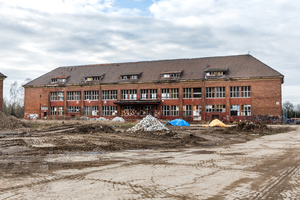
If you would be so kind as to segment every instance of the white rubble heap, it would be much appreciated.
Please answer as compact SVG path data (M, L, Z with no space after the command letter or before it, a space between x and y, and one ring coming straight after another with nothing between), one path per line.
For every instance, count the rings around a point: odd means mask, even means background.
M111 120L114 122L125 122L125 120L121 117L116 117Z
M100 118L95 118L96 121L108 121L110 120L104 117L98 117Z
M152 116L151 115L147 115L146 117L133 127L127 130L127 131L131 132L142 131L158 131L165 130L169 131L169 129L164 126L161 122Z

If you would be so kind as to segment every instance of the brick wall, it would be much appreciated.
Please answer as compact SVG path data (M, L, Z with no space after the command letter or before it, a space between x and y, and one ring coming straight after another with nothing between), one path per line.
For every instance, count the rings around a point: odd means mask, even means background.
M157 89L157 98L161 101L157 109L160 114L162 105L179 105L179 116L169 117L159 115L158 117L165 119L185 118L191 121L191 117L186 117L182 115L183 111L183 105L202 105L202 119L207 120L211 119L212 115L219 115L221 119L228 119L230 116L230 105L251 105L251 115L262 115L277 116L281 115L281 78L276 79L259 79L237 80L210 80L190 82L157 83L129 84L123 84L76 86L60 87L47 87L25 88L25 117L31 113L37 113L42 118L44 111L40 112L42 106L48 107L47 115L49 115L51 106L60 106L64 107L64 113L66 113L67 106L81 106L81 111L80 115L83 115L84 106L99 106L99 113L101 113L102 106L116 106L115 101L121 101L121 90L127 90L136 89L139 96L140 94L140 89ZM234 86L251 86L251 98L230 98L230 87ZM205 98L205 87L225 87L226 94L226 98L215 98L209 99ZM202 98L192 99L183 99L183 88L202 88ZM179 88L179 99L169 99L161 100L161 89L170 89L173 88ZM118 100L102 100L102 90L118 90ZM99 90L99 101L84 101L84 91L90 91ZM206 113L205 110L205 105L226 105L226 111L221 113L220 112ZM81 91L81 101L67 101L67 91ZM54 101L50 102L50 92L57 92L59 91L64 92L64 101L60 102ZM137 116L133 116L132 118L139 117L139 104L137 107ZM119 105L118 108L118 116L120 116L121 110ZM240 117L240 119L245 119L245 117Z

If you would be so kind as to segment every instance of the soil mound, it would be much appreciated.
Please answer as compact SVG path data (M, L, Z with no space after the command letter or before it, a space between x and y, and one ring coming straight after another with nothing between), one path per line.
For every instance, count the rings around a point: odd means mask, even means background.
M103 124L87 124L89 125L84 125L77 127L71 132L74 133L86 133L84 134L91 133L101 132L108 133L113 133L116 131L113 128L107 125Z
M232 130L240 131L245 132L265 132L269 130L268 126L262 123L258 122L252 123L254 122L248 121L242 121L238 123L237 126L229 128Z
M193 143L193 144L198 142L207 141L208 141L207 139L200 137L193 135L195 134L189 134L191 135L187 135L181 138L181 142L184 143Z
M0 112L0 129L11 129L20 128L24 128L24 124L19 120L16 117L8 115L2 112Z

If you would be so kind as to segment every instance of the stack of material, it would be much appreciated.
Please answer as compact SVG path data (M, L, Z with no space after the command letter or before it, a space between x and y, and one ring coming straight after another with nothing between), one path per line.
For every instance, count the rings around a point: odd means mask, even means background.
M157 119L150 115L147 116L137 124L133 127L127 130L127 131L131 132L142 131L160 131L165 130L169 131L169 129L165 127L162 123L157 120Z
M125 120L121 117L115 117L115 118L111 120L114 122L125 122Z
M110 120L104 117L98 117L100 118L95 118L96 121L108 121Z
M0 113L0 130L3 129L11 129L20 128L24 128L23 123L15 117L14 116L6 115L5 113L1 112Z

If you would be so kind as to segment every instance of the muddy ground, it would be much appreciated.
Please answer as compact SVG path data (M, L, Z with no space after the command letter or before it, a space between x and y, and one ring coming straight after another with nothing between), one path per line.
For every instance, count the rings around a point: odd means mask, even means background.
M205 177L214 176L222 171L234 167L228 163L233 157L238 159L234 164L242 163L242 165L255 163L262 160L253 158L245 159L246 152L241 148L229 151L233 144L243 144L249 141L261 138L266 135L275 135L279 132L288 132L296 129L289 126L266 126L261 124L255 125L251 124L228 128L205 128L195 124L189 127L181 127L167 126L171 131L153 132L142 132L130 133L125 131L135 124L129 123L122 123L79 121L30 121L30 124L22 128L0 131L0 198L11 199L30 199L34 198L49 199L97 199L99 196L93 196L93 192L87 196L79 192L81 187L75 184L90 176L89 174L95 170L99 173L108 168L110 171L101 175L101 183L103 188L108 187L108 191L103 191L100 195L97 189L93 191L103 199L207 199L193 196L194 192L187 190L183 192L157 192L158 186L151 189L148 182L142 184L149 187L145 192L141 186L135 187L131 181L123 182L135 174L137 181L148 177L148 166L151 166L152 182L153 177L158 179L168 174L169 179L164 181L168 185L183 181L180 176L188 178L191 172L197 178L190 182L198 183L198 179L211 184ZM277 160L291 156L298 164L298 157L292 157L294 150L281 155L283 147L275 154L280 157L270 156L270 160L251 167L251 171L262 173L267 172L268 176L272 177L268 171L270 166L275 166ZM244 174L237 177L245 177L240 180L235 178L236 169L230 169L228 179L237 181L235 185L243 184L250 178ZM213 193L215 189L211 188L210 194L214 194L217 199L226 199L221 196L227 192ZM68 184L75 188L66 193L60 191L62 187L68 190ZM48 196L41 197L36 195L38 190L40 195L45 191L49 192ZM213 158L217 156L226 160L219 163ZM130 193L127 198L125 192L121 192L123 187L129 187L126 191ZM163 174L155 176L152 168ZM74 189L80 193L70 195ZM254 142L249 148L256 147ZM90 184L84 191L89 191ZM186 164L180 164L175 168L177 162ZM121 171L113 169L122 167ZM209 174L205 175L198 174L204 172ZM201 172L197 170L201 168L205 170ZM53 183L60 185L59 189ZM189 172L184 169L191 168ZM263 158L269 158L264 154ZM267 151L275 150L271 148ZM257 175L252 175L251 179ZM112 189L108 185L112 184Z

